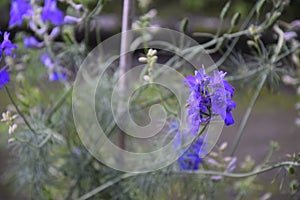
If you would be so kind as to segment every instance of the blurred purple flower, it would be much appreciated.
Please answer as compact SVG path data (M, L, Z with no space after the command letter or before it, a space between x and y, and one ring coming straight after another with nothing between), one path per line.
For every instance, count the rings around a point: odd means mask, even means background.
M55 64L52 60L48 53L45 53L40 56L41 63L42 62L49 70L49 80L54 81L61 81L59 80L66 81L67 79L67 77L65 73L62 73L54 70L56 70L55 68Z
M197 170L199 169L199 165L203 162L203 158L200 156L202 152L203 142L202 138L198 138L178 160L179 166L181 170Z
M285 32L284 35L284 39L287 41L293 38L297 37L297 33L293 31L287 31L289 32Z
M55 68L54 67L54 64L52 60L51 59L51 58L48 53L45 53L41 55L40 58L41 62L47 67L51 69Z
M225 120L223 117L225 124L226 125L228 126L234 124L234 120L231 111L236 107L236 103L231 99L234 95L234 87L231 85L225 80L223 81L226 94L226 115Z
M64 24L72 25L73 24L79 23L81 20L81 18L79 18L71 16L67 15L69 16L65 16L64 19Z
M1 69L0 72L0 89L2 89L2 87L10 81L10 76L8 72L4 69Z
M17 45L13 44L10 40L9 38L10 34L9 32L4 32L4 38L1 45L1 51L4 51L5 55L8 56L15 56L15 53L11 50L14 49L18 48Z
M43 11L42 12L41 17L44 22L49 21L50 21L55 25L60 25L62 24L64 19L64 15L62 11L61 10L57 8L57 1L55 0L45 0L44 5Z
M188 149L186 149L182 148L182 142L188 138L181 138L186 136L184 133L182 134L179 133L178 128L179 126L177 122L172 122L169 129L171 130L173 129L177 130L174 141L174 144L175 150L182 154L178 160L179 168L182 170L197 170L199 169L199 165L203 162L203 158L201 156L203 153L203 147L204 143L202 138L198 138L195 142L194 141Z
M33 13L32 8L32 7L30 4L30 0L12 0L11 3L10 13L10 17L9 26L10 28L16 25L22 25L23 19L27 17L27 18L31 17Z
M54 27L51 32L49 36L50 39L53 39L59 35L61 28L59 27Z
M59 80L63 81L66 81L67 79L66 75L64 73L56 72L51 72L49 75L49 80L52 81L61 81Z
M36 38L32 36L28 37L24 36L23 39L25 48L40 48L44 46L44 43L43 42L39 42Z

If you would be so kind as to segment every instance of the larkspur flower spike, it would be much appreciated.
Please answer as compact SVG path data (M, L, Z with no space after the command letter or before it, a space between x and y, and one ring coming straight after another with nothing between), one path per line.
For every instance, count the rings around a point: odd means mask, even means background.
M11 1L10 16L9 27L19 26L22 25L24 18L30 18L33 14L32 6L30 4L30 0L13 0Z
M8 72L4 69L1 69L0 72L0 88L1 90L3 86L7 84L10 80L10 76Z
M41 17L44 22L49 21L53 23L53 24L57 26L62 24L64 20L64 16L63 12L59 9L57 7L57 1L55 0L45 0L44 5L44 7L42 12Z
M3 51L6 56L15 56L15 53L11 50L14 49L18 48L17 45L13 44L10 40L9 38L10 34L9 32L4 32L4 37L3 41L1 45L1 51Z
M197 134L201 124L208 123L213 115L219 115L224 119L225 125L229 125L234 124L234 120L231 111L236 107L236 103L231 99L234 94L234 89L224 78L226 74L218 71L214 71L211 76L205 73L204 67L198 71L195 72L195 76L187 76L183 82L189 86L190 94L189 98L187 102L189 106L188 112L189 122L191 128L190 132L193 134Z

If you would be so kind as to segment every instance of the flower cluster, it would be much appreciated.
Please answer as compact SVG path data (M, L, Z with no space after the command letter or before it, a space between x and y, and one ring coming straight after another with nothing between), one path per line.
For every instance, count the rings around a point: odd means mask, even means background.
M50 42L56 38L60 34L62 25L68 25L78 23L82 21L82 18L78 18L71 16L65 15L63 11L59 9L57 0L45 0L41 5L39 1L21 0L11 0L10 16L9 27L11 28L15 26L21 26L26 19L30 28L38 37L32 36L26 37L28 36L23 36L24 44L25 48L42 48L47 46L47 50L52 49L49 46ZM61 70L54 65L45 65L49 69L51 69L49 74L50 80L66 80L65 75L62 75ZM71 0L67 2L75 11L80 12L84 7L80 4L76 4ZM41 55L41 60L44 65L45 63L45 56ZM45 41L39 41L39 39L43 39ZM55 61L50 61L53 63Z
M198 170L200 165L203 161L201 154L203 154L205 143L203 137L199 137L200 126L209 123L213 115L220 115L224 121L227 126L235 123L234 122L231 112L236 106L236 103L231 99L234 94L234 89L224 78L226 74L215 70L211 76L205 73L204 68L203 68L195 72L195 76L187 76L184 81L185 84L189 85L190 94L189 98L187 102L189 106L188 113L188 120L190 128L189 133L194 137L198 137L188 149L183 154L178 160L180 170ZM176 149L181 144L180 139L177 138L175 143ZM177 137L179 137L177 132Z
M197 170L199 169L199 165L203 162L203 158L201 155L204 142L202 138L198 138L188 149L188 150L184 152L184 153L178 160L179 166L181 170Z
M5 56L15 56L15 54L12 50L17 48L17 45L13 44L9 39L10 33L6 32L4 32L4 35L2 43L0 45L0 60L2 57L3 52ZM0 68L0 89L2 89L2 87L10 81L10 76L6 69L2 68L1 70ZM2 32L0 32L0 37L2 34Z
M29 0L12 0L11 3L10 16L9 27L19 26L22 25L24 19L28 19L31 23L36 23L35 18L34 20L35 14L35 10L34 10L32 5ZM69 18L74 19L74 17L68 16L64 16L64 13L57 6L57 0L45 0L44 2L44 6L41 8L35 9L37 10L42 9L41 15L40 17L44 23L49 22L56 26L61 25L64 23L69 24L71 19ZM73 22L76 22L77 20L73 20Z
M176 133L174 143L175 150L182 154L178 160L179 168L182 170L197 170L199 169L199 165L203 162L203 157L200 155L204 153L203 147L204 149L204 143L203 138L200 137L195 140L188 149L182 148L183 141L187 139L187 133L185 132L180 133L178 129L179 127L177 126L179 126L177 122L172 122L170 128L172 130L177 130Z
M224 78L226 74L218 71L214 71L212 76L205 73L204 68L203 68L195 72L195 76L187 76L184 81L185 84L189 85L190 94L189 98L187 102L189 106L188 114L189 118L189 123L191 127L190 133L195 134L199 131L201 123L202 124L208 123L213 115L220 115L223 119L226 125L230 125L234 124L234 120L231 111L236 107L236 103L231 99L234 94L234 89Z

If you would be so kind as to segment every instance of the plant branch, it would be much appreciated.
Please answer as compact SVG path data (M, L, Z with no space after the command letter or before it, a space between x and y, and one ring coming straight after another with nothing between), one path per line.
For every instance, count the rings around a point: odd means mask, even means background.
M5 90L10 100L14 106L17 112L21 117L25 123L32 133L37 134L35 130L32 127L29 122L24 115L17 105L12 96L8 88L6 88L8 87L4 85Z
M236 150L242 136L244 132L245 127L251 113L255 103L262 89L267 77L267 75L268 74L264 73L258 86L250 102L249 101L249 106L248 106L244 116L242 120L241 125L240 125L236 136L234 142L233 147L231 151L230 155L233 156Z
M242 173L230 173L218 171L203 170L193 171L174 171L171 173L181 175L188 175L186 174L193 175L199 174L206 175L218 175L226 177L235 178L244 178L257 175L260 174L273 170L277 168L288 166L300 167L300 163L298 162L285 161L283 162L277 163L273 165L263 168L254 170L250 172ZM140 175L142 174L134 173L125 173L113 179L112 180L105 183L85 194L79 198L77 199L80 200L85 200L92 197L93 196L114 185L128 178Z

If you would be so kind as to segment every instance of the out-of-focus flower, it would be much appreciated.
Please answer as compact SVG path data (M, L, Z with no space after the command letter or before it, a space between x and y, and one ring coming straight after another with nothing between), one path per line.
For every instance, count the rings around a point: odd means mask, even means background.
M12 122L19 116L15 114L16 115L12 115L10 111L6 111L8 112L4 112L3 111L2 116L1 122Z
M54 81L61 81L59 80L66 81L67 79L67 78L66 74L57 72L53 72L49 74L49 80Z
M62 11L61 10L57 8L57 1L55 0L45 0L44 7L42 12L41 17L44 22L49 21L51 21L55 26L60 25L62 24L64 19L64 15Z
M53 39L58 36L61 30L61 28L59 27L54 27L51 32L49 36L50 39Z
M73 24L80 23L82 19L80 18L79 18L72 16L67 15L67 16L64 17L64 24L72 25Z
M181 170L198 170L200 165L203 161L203 158L201 157L203 142L202 138L198 138L189 148L178 160L179 166Z
M54 68L54 64L50 57L48 53L45 53L41 55L40 58L41 62L47 67L51 69Z
M11 124L13 125L9 126L9 135L13 134L17 128L18 127L17 124Z
M10 33L6 32L4 32L4 37L3 41L1 45L1 49L5 54L7 56L15 56L14 52L11 50L14 49L18 48L17 45L13 44L10 40L9 37Z
M45 53L40 56L41 63L42 62L49 70L49 80L54 81L61 81L59 80L66 81L67 79L67 78L66 74L55 70L58 70L56 69L55 68L55 63L54 63L49 55L50 54Z
M170 130L176 130L176 133L174 143L175 150L182 154L177 161L181 170L198 170L200 165L203 161L203 159L202 155L204 154L203 149L204 143L202 138L198 138L186 149L182 147L183 141L187 139L188 138L184 138L187 136L186 133L179 133L178 127L179 127L178 123L176 122L172 122L170 128Z
M13 0L11 1L10 16L9 27L14 27L12 26L18 25L18 26L22 25L23 19L31 17L33 13L32 7L30 4L30 0Z
M284 39L287 41L292 39L296 37L297 37L297 33L293 31L287 31L289 32L285 32L284 35Z
M23 39L25 48L40 48L44 46L44 43L43 42L39 42L36 38L32 36L28 37L24 36Z
M10 76L8 72L4 69L1 69L0 72L0 88L1 90L3 86L7 84L10 80Z
M300 20L298 19L299 20L295 20L290 23L291 28L294 28L300 26Z

